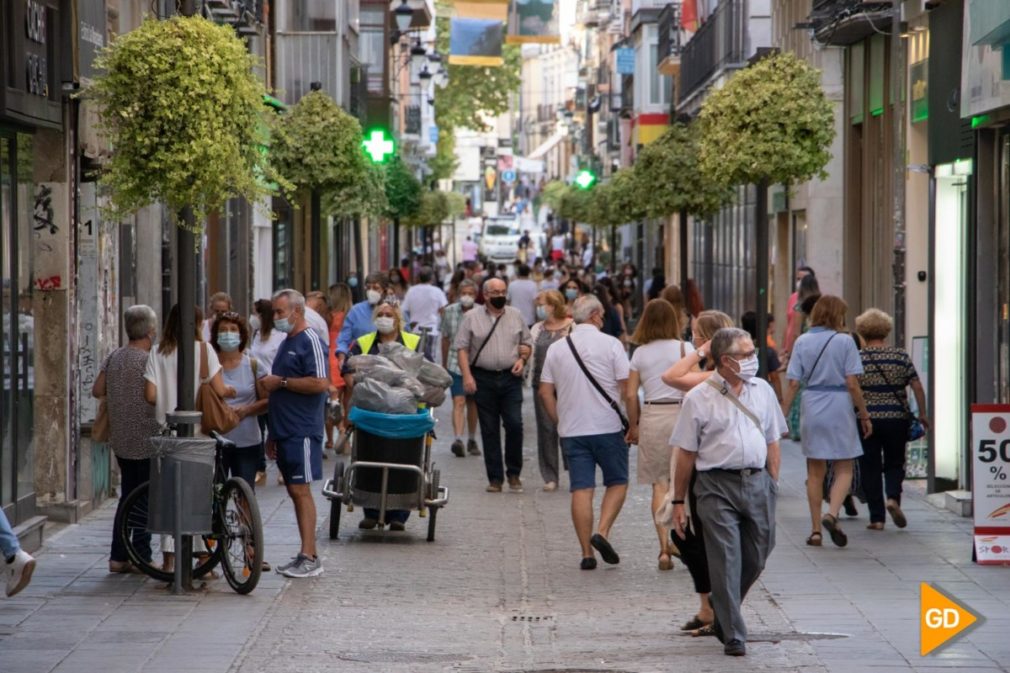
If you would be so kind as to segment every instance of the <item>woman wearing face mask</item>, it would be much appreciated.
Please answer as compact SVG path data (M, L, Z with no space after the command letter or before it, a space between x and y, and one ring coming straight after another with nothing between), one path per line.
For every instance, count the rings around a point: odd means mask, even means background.
M858 378L863 372L861 356L853 339L843 333L848 305L839 297L824 295L818 300L810 315L811 329L796 340L787 371L789 383L783 402L783 412L787 413L802 384L801 443L807 462L807 493L813 531L805 542L811 546L822 546L821 525L827 531L836 546L843 547L847 544L847 537L838 524L838 514L851 487L854 460L863 454L860 436L867 438L872 434L872 426ZM832 463L834 479L831 485L829 511L822 516L823 485L828 461ZM853 417L853 406L857 411L858 426Z
M389 272L389 292L402 302L407 292L408 284L405 273L402 269L392 268Z
M587 292L587 288L583 285L581 281L572 276L568 281L565 282L563 291L566 307L567 315L571 318L573 305L575 300Z
M680 551L681 560L687 566L701 605L695 616L681 627L683 631L691 631L694 636L714 635L713 627L714 615L709 598L711 587L701 521L697 514L697 501L693 491L697 472L692 474L688 495L688 507L691 518L691 530L681 539L671 532L671 540ZM694 319L692 328L695 350L678 359L676 363L661 376L663 383L685 392L705 382L712 374L715 364L707 356L712 338L719 329L733 326L732 319L721 311L703 311ZM671 461L671 473L675 466L675 457ZM667 493L667 500L673 499L673 493ZM675 475L671 474L671 485Z
M535 308L538 321L530 330L533 344L532 367L532 382L534 406L537 424L537 439L539 466L545 483L544 491L553 491L557 489L559 480L559 439L556 426L549 418L537 392L544 363L548 349L555 341L568 335L572 329L573 321L568 312L568 307L562 294L554 289L538 293L535 302Z
M379 355L381 344L398 342L415 352L421 340L419 336L403 330L403 319L398 305L388 301L378 303L373 313L373 322L377 331L358 337L351 346L344 366L343 377L349 391L353 389L354 376L348 364L351 358L357 355ZM386 510L386 521L379 522L379 510L364 508L364 517L359 524L359 528L368 530L388 524L391 531L403 531L410 512L406 510Z
M258 422L258 416L266 411L268 403L267 395L258 389L258 381L269 373L261 363L245 353L250 336L246 321L236 313L228 312L219 317L211 329L211 339L221 365L224 383L235 390L235 396L226 399L226 403L235 411L240 420L239 425L223 436L235 443L236 448L223 450L223 464L229 475L243 478L254 488L262 440L262 435Z

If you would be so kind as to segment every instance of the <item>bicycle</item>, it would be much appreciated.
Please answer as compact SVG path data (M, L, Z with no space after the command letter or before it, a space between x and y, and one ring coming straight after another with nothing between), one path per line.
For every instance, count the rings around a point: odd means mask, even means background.
M193 551L193 579L208 575L220 562L226 580L233 590L240 594L248 594L256 587L262 572L264 552L262 521L253 490L244 479L237 477L226 478L222 457L223 449L236 447L233 443L213 431L210 436L216 441L213 485L212 532L201 536L206 549ZM173 572L154 565L153 560L163 552L160 546L161 536L148 532L148 498L150 482L145 482L129 494L124 502L121 515L115 525L132 563L147 576L160 581L169 582L173 581Z

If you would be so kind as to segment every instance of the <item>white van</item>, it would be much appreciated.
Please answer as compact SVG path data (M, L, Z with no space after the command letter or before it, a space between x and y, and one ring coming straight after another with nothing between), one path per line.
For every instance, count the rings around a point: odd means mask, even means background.
M494 263L510 263L516 259L518 252L518 243L521 233L518 219L512 216L488 217L484 224L480 242L480 253Z

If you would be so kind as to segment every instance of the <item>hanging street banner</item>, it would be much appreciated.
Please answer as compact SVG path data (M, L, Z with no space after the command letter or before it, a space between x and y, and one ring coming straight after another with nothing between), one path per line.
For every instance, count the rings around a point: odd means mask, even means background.
M971 406L972 430L972 484L975 556L978 563L998 565L1010 564L1010 405L988 405L976 404Z
M508 16L509 28L506 43L513 44L537 43L544 44L560 44L559 5L559 0L511 0Z
M450 22L450 48L449 63L453 65L500 66L504 63L502 52L504 33L504 25L502 21L494 19L477 19L458 17L451 17Z
M452 7L452 16L462 18L497 20L504 23L507 19L508 9L508 0L458 0Z

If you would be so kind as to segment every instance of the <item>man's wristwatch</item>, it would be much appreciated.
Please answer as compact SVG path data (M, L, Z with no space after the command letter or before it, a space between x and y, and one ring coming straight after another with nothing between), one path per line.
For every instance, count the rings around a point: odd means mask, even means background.
M673 499L675 500L671 500L671 504L676 505L682 505L686 502L682 499Z
M281 387L286 389L288 386L288 381L287 377L283 377L281 381Z

